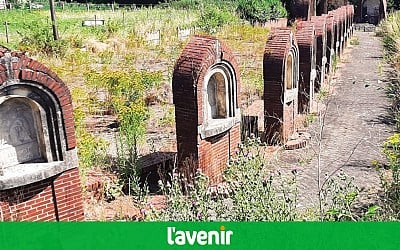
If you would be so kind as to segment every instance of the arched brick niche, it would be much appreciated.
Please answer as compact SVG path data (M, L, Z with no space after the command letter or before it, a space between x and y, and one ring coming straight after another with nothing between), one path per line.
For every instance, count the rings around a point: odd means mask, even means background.
M335 16L333 15L327 15L327 17L326 21L327 25L326 40L327 40L326 45L326 56L327 58L326 71L329 76L332 72L333 67L332 67L335 54L335 35L336 37L335 22L334 23Z
M298 46L299 52L299 78L298 101L298 109L299 113L306 113L310 111L315 89L314 84L316 76L316 49L317 51L316 35L313 22L307 21L299 21L296 26L296 38Z
M72 102L69 90L60 78L48 68L39 62L19 52L12 52L6 49L0 49L0 164L1 168L0 179L0 209L4 220L83 220L83 210L77 159Z
M291 29L273 29L269 34L265 48L263 62L264 94L264 111L265 139L268 143L273 144L280 143L284 144L295 131L295 120L298 114L298 92L299 70L299 51L295 37Z
M327 29L326 24L327 15L324 15L320 16L314 16L310 19L314 24L314 25L316 32L317 41L316 64L317 76L315 84L316 92L318 92L325 82L325 69L327 61L326 54L326 33Z
M219 182L231 155L236 152L240 141L240 122L239 95L240 85L238 65L232 53L225 45L215 38L207 36L195 36L184 49L175 65L172 82L173 90L173 100L175 105L176 127L178 158L178 169L188 176L193 176L195 170L199 168L210 178L211 184Z

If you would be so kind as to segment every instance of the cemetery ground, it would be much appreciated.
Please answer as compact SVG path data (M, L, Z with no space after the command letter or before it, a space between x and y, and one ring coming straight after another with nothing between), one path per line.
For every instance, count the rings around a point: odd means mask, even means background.
M142 103L136 103L132 110L139 110L140 116L134 118L146 120L144 127L138 127L143 136L133 146L138 156L148 155L155 152L176 153L174 110L170 83L174 64L187 40L178 38L177 28L194 28L198 17L193 11L157 10L149 14L146 9L124 12L59 13L59 22L64 36L72 46L55 57L56 51L43 51L39 45L29 52L40 61L46 62L66 83L71 90L73 96L80 161L81 177L85 198L85 215L87 220L148 220L164 218L158 214L168 204L178 205L160 192L149 194L133 187L139 181L129 179L129 183L122 183L119 178L125 173L117 168L120 162L121 138L117 132L121 125L119 118L126 113L116 112L113 103L119 100L128 101L125 95L115 95L133 86L124 86L130 79L127 72L141 80L133 83L146 86L133 94L146 95L143 101L147 110L141 114ZM318 102L322 108L315 114L308 115L304 120L305 129L313 136L305 149L285 151L280 147L267 147L252 139L232 165L238 169L241 162L248 158L264 168L262 174L271 178L277 187L273 194L271 210L282 211L282 217L272 215L270 220L368 219L365 214L379 215L378 207L385 207L381 203L382 189L380 173L387 175L387 170L376 171L376 167L387 165L386 160L382 153L382 145L394 129L387 115L388 101L385 92L386 67L382 59L381 43L374 33L356 32L353 42L339 61L330 88L320 93ZM242 84L241 103L243 111L253 102L261 99L263 86L262 71L262 57L268 30L234 20L230 24L223 26L214 34L231 48L239 63ZM17 33L32 28L32 35L43 32L34 20L38 20L44 12L36 11L32 13L20 13L13 17L5 15L0 18L12 18L7 21L14 25L18 18L33 21L25 28L10 25L11 41L6 46L23 48L28 44L18 43ZM113 19L104 27L81 27L82 19L92 19L95 14L97 18ZM159 45L146 42L146 33L158 30L163 34ZM202 196L213 197L200 187L194 196L200 200ZM122 85L114 89L106 84L114 81ZM230 199L224 199L222 206L230 207ZM181 203L186 202L177 193L175 197ZM334 181L324 182L326 174ZM245 174L259 175L258 170ZM322 203L322 192L327 202ZM319 206L323 206L323 217ZM213 219L211 214L205 219Z

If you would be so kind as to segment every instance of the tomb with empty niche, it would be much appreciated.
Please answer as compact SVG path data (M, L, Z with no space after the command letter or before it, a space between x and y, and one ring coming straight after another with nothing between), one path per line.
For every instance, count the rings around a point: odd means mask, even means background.
M3 220L39 220L43 221L60 220L83 220L83 211L81 190L78 167L71 95L65 84L52 71L42 64L28 57L22 53L12 52L6 49L0 49L0 191L0 207Z
M238 66L232 53L223 43L213 37L205 36L194 36L182 52L180 57L176 63L173 75L173 100L175 107L178 166L179 170L187 176L194 176L194 172L199 169L209 177L211 183L216 183L222 180L222 174L230 158L237 150L240 139L240 123L239 92L240 86Z

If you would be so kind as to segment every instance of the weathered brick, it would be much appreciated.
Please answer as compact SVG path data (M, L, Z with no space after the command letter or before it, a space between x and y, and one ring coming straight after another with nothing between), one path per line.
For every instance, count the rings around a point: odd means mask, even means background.
M296 115L298 111L297 107L298 103L298 90L297 86L298 80L298 50L296 38L294 36L291 29L287 28L279 28L271 31L268 37L264 52L263 66L264 88L264 112L265 130L266 136L265 140L269 143L285 143L288 138L295 130L293 119L292 117ZM294 92L290 100L284 101L289 92L286 86L286 78L290 76L286 74L291 74L293 79L291 83L293 87L290 91ZM290 70L286 67L288 55L292 55L293 68ZM284 116L289 112L293 116Z
M59 195L56 190L56 197L53 197L52 189L51 187L52 179L45 180L22 187L9 190L4 190L0 191L0 205L3 211L11 211L10 215L5 215L5 220L41 221L54 221L56 218L54 208L53 199L57 200L57 207L71 207L73 210L60 211L63 215L63 220L84 220L83 208L81 192L79 182L79 172L77 168L74 168L63 173L55 178L54 182L65 190L64 194L59 197ZM24 196L30 197L25 201L18 201L15 197L9 194L20 193L22 191ZM35 193L39 192L37 195L31 196L31 194ZM62 198L63 195L67 198ZM71 215L71 218L67 217Z
M212 183L220 181L222 173L230 156L228 153L224 154L220 152L224 151L229 152L228 148L233 145L237 147L240 140L240 130L234 130L230 128L230 133L223 132L222 138L223 144L215 143L213 144L199 137L198 126L204 124L203 93L203 83L207 72L212 66L220 61L227 61L233 68L233 73L237 79L236 86L239 93L240 87L239 71L234 57L232 53L224 44L209 36L195 36L184 49L181 54L175 65L173 75L173 101L175 105L177 147L178 149L178 164L179 168L193 173L197 169L201 169L210 179ZM241 127L237 123L233 126ZM232 138L229 145L228 138Z

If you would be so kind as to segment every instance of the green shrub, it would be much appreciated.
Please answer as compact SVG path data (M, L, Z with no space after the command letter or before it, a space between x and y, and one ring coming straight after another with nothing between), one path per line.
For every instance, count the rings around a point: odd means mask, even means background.
M25 29L19 33L22 37L20 43L19 41L18 49L24 51L28 51L34 53L40 53L49 56L53 56L60 57L64 56L69 46L67 41L62 39L58 40L54 40L52 31L51 26L41 22L34 23L25 25Z
M388 82L387 93L392 102L390 115L398 131L400 128L400 79L399 75L400 67L400 12L395 12L390 14L388 18L381 23L379 34L382 38L385 56L386 61L393 65L394 69L390 76L390 81ZM388 165L389 169L379 168L381 183L383 190L383 213L385 220L396 220L400 219L400 133L395 133L384 142L384 148L383 152L388 160Z
M159 86L162 78L161 72L152 72L138 71L134 69L122 70L115 70L103 69L103 71L91 71L86 74L86 82L88 86L92 86L96 89L104 89L108 94L105 104L108 105L108 109L117 116L118 125L119 123L117 138L117 166L121 181L123 186L128 186L134 194L140 196L141 194L137 188L137 185L128 185L137 180L138 174L138 146L140 142L144 137L146 130L146 121L149 115L144 99L146 91L153 87Z
M355 221L361 219L352 211L355 200L358 197L359 191L358 187L354 185L354 177L348 176L345 172L341 170L335 175L326 180L325 184L321 190L322 196L322 202L323 216L322 220L333 221Z
M89 52L80 50L81 49L72 49L74 50L69 50L69 52L65 55L64 60L64 70L65 70L64 74L71 74L71 72L82 71L86 69L89 65L91 61L90 55Z
M194 9L199 7L201 1L199 0L174 0L170 1L170 6L175 9Z
M400 67L400 42L399 44L400 37L400 12L395 12L390 15L385 21L381 23L380 27L380 31L383 36L382 40L383 42L386 59L391 63L395 65L398 70Z
M97 137L87 131L86 126L85 119L86 115L81 106L75 106L74 109L75 126L76 132L78 152L78 156L81 176L83 176L88 169L96 167L103 167L106 161L106 151L108 147L108 143L102 138Z
M215 5L206 5L204 9L201 11L199 19L197 23L197 27L198 26L203 30L208 33L212 34L217 32L219 28L220 28L226 24L230 23L235 20L235 18L234 14L227 9L222 8Z
M107 36L110 37L115 34L123 28L123 26L122 21L116 20L107 20L105 29L106 27Z
M238 0L237 5L237 10L242 18L247 20L254 24L257 22L262 23L272 19L275 19L287 16L287 12L280 0Z
M71 48L77 48L79 49L83 47L83 37L79 34L73 34L67 37L66 38L66 39Z
M380 173L381 181L382 186L384 190L384 202L385 206L384 208L386 213L393 218L400 219L400 133L396 133L391 136L385 141L383 153L385 154L389 162L389 166L390 176L385 175L385 171L381 169Z
M98 56L100 60L99 61L100 64L110 64L112 63L112 59L114 55L114 51L112 50L105 50L103 51L98 53Z

